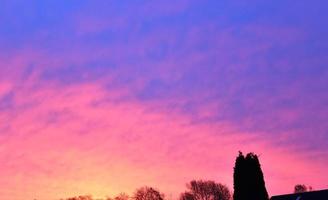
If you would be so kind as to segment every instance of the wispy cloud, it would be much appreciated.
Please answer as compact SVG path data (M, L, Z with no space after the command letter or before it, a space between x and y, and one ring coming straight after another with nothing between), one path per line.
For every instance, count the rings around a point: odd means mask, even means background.
M0 9L0 18L7 22L0 30L0 139L1 185L0 194L7 199L37 198L46 199L88 193L96 195L114 194L124 191L130 192L135 188L144 184L153 185L174 196L184 189L184 184L192 178L209 178L232 185L232 170L235 156L239 150L259 152L270 195L289 192L295 183L306 183L318 188L325 187L325 169L327 153L327 88L328 72L326 67L327 59L324 52L328 44L322 36L326 30L317 16L324 12L318 4L287 6L277 3L257 2L258 8L251 4L210 1L200 2L183 0L175 3L142 1L137 3L107 1L38 2L38 6L31 4L6 2Z
M6 122L6 134L1 135L2 144L1 149L1 184L6 185L1 191L1 195L9 199L14 197L19 199L23 193L25 198L57 198L67 195L74 195L88 193L99 195L114 194L124 190L128 192L141 185L147 184L159 187L165 192L175 194L183 190L185 182L193 178L211 178L231 185L231 177L234 158L238 150L253 151L261 154L261 158L270 192L281 191L281 185L288 187L292 181L301 180L298 176L303 173L302 180L321 183L317 176L324 168L324 161L314 161L310 162L301 155L296 155L286 147L278 147L263 138L259 132L250 134L239 132L237 128L228 123L202 124L190 124L191 118L177 113L170 113L149 109L145 104L137 100L117 101L121 96L120 92L106 89L102 84L97 82L64 86L49 82L31 81L15 92L12 100L13 108L9 111L1 111L2 121ZM20 194L13 195L14 191L25 191ZM321 176L322 182L327 177ZM319 171L312 171L313 167ZM35 188L47 188L39 190ZM282 167L281 162L285 163Z

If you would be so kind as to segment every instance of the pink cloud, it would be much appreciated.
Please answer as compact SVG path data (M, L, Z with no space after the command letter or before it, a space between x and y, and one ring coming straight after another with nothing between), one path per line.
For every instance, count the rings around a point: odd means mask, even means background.
M190 118L179 113L169 113L156 109L152 111L146 105L135 100L123 101L114 101L122 95L120 91L104 89L101 82L88 83L65 86L54 83L45 85L31 79L26 84L16 91L13 100L14 108L11 112L1 111L1 118L10 128L7 133L0 136L1 146L0 162L3 163L0 169L1 183L0 193L4 199L24 199L28 198L51 199L82 194L91 194L98 196L113 195L123 191L131 193L135 188L144 185L152 185L159 188L164 192L175 196L184 190L185 183L194 178L203 178L214 179L232 187L232 171L234 160L238 150L251 151L261 154L262 165L270 194L289 192L295 183L305 182L319 189L327 178L324 174L326 161L322 160L309 162L302 151L297 155L287 147L277 147L261 137L262 133L249 133L241 132L231 124L227 123L203 124L190 124Z

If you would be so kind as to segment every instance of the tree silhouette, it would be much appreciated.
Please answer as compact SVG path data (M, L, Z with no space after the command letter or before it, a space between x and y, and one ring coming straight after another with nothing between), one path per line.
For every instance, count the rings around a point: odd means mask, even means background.
M180 200L195 200L195 198L193 194L189 192L185 192L180 195Z
M216 182L208 180L208 181L201 180L195 181L197 180L192 180L188 185L187 183L187 188L190 190L185 192L180 195L180 200L228 200L232 197L229 190L226 186Z
M266 189L262 170L259 161L258 156L252 153L247 153L246 157L240 152L236 159L234 170L234 189L233 200L268 200L268 194Z
M151 187L146 186L144 187L138 188L134 194L133 199L136 200L164 200L164 194L162 194L157 190Z
M93 200L92 196L90 195L85 195L83 196L72 197L65 199L68 200Z
M233 177L234 183L234 188L233 199L236 200L241 200L245 199L243 197L247 192L247 182L246 177L247 171L246 167L245 158L242 153L243 152L239 152L239 154L237 158L236 159L235 164Z
M310 191L312 191L312 187L311 186L307 187L306 185L302 184L299 184L295 185L294 189L294 193L300 193Z
M120 193L119 195L114 198L114 200L129 200L129 196L125 193Z

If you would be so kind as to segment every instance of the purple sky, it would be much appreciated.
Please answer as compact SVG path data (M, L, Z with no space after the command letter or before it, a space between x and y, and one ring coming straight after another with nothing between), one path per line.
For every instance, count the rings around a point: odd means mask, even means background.
M0 10L0 161L7 163L0 168L1 185L8 185L0 189L0 195L10 199L14 191L26 190L31 197L47 198L62 191L62 196L76 194L73 192L104 194L107 186L108 195L114 195L121 191L131 192L133 188L147 184L151 184L175 196L182 192L185 182L193 178L203 177L226 183L231 189L233 160L239 150L252 151L261 155L268 188L270 194L289 193L298 182L312 185L316 189L328 188L326 168L328 161L328 65L328 25L328 2L316 0L312 1L247 1L182 0L171 2L162 0L154 1L146 0L94 1L78 0L63 1L37 0L32 1L16 0L1 0ZM97 155L107 154L116 158L121 170L116 171L106 156L97 158L104 161L111 174L105 177L109 180L115 172L123 174L134 165L135 174L115 177L122 182L117 187L98 179L85 183L83 178L87 173L81 169L99 170L102 175L106 174L105 169L98 169L98 163L89 160L93 155L89 151ZM75 148L72 154L63 152L68 158L54 167L50 161L60 149L51 150L41 144L60 146L62 139ZM66 170L70 164L69 157L75 154L85 158L90 166L77 166L80 171L72 177ZM176 160L181 160L182 165L198 165L181 177L171 171L175 168ZM154 156L163 155L162 161L145 158L137 161L133 159L149 151L148 146L152 141L155 145ZM164 170L168 178L161 182L162 174L153 170L149 176L144 170L151 168L147 162L157 162L153 169ZM106 149L113 144L132 147L125 150ZM39 194L37 190L50 182L56 185ZM28 174L36 166L46 170ZM293 171L291 167L293 159L300 162ZM229 144L225 152L220 150L227 140ZM135 139L149 136L153 141ZM92 184L98 184L97 189L87 189ZM100 146L88 144L88 140L93 140ZM278 163L289 162L285 164L286 172ZM222 160L227 160L227 166L221 166ZM76 189L69 188L72 183L77 184ZM49 126L57 129L48 132ZM204 148L200 154L199 149L203 144ZM127 158L121 160L119 155L123 155ZM82 145L91 145L86 150ZM131 129L124 130L130 123ZM28 189L24 184L32 185ZM24 198L18 195L14 199ZM114 121L122 118L122 122ZM135 148L141 150L137 154ZM131 178L139 181L131 182Z

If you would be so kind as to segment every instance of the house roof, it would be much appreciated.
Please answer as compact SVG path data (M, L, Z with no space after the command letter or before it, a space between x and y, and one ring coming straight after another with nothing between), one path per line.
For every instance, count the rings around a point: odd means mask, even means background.
M323 190L315 191L300 193L290 194L274 196L271 197L270 200L328 200L328 188L327 190Z

